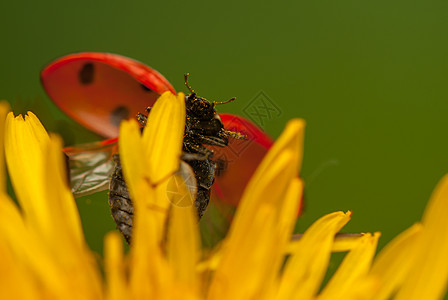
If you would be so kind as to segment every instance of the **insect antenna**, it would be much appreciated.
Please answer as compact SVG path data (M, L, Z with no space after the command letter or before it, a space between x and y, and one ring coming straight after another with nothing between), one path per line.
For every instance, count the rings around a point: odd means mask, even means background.
M224 104L226 104L232 102L236 100L236 97L232 97L232 98L226 101L221 102L217 102L213 101L213 106Z
M192 95L196 95L195 91L194 91L188 83L188 79L189 73L185 73L187 74L184 74L184 78L186 87L187 87L191 94L190 96Z

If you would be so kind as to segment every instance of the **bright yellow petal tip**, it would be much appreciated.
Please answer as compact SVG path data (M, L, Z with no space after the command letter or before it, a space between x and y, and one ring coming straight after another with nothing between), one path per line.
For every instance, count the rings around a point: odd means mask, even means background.
M302 299L307 299L315 295L320 286L328 265L335 234L350 220L351 212L344 213L342 212L337 212L327 215L321 218L312 225L304 234L302 238L298 241L286 266L282 278L279 291L279 299L289 299L293 298ZM300 285L300 290L296 287Z
M171 175L178 170L180 162L180 158L182 151L182 143L184 134L185 122L185 96L182 92L175 96L170 92L164 92L156 102L148 118L143 134L144 149L147 163L145 165L148 169L148 175L151 183L157 183L162 180Z

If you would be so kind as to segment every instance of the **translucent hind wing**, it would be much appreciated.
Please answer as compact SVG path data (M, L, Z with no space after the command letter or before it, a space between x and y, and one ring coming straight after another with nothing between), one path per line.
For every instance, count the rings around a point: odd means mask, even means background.
M115 162L113 160L113 155L118 153L118 149L117 138L98 142L79 145L63 149L67 155L70 175L70 182L71 190L75 197L79 197L108 189L110 178L115 166Z

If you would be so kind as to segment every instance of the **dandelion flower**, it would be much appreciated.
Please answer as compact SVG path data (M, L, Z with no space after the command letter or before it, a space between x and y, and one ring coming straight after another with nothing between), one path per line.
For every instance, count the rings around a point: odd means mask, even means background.
M448 273L448 220L445 216L448 211L448 177L444 178L434 192L422 222L413 226L395 239L375 258L376 246L380 233L364 234L360 237L335 240L335 236L351 218L351 212L334 212L320 218L296 242L291 239L303 187L299 174L303 149L304 122L298 119L290 121L282 134L261 163L246 189L229 232L221 244L210 253L202 250L196 216L192 205L172 205L182 200L194 204L192 195L177 173L180 163L185 116L184 94L164 93L152 108L149 121L142 134L135 120L123 122L120 129L119 150L125 178L135 207L133 240L129 254L124 253L121 237L115 231L105 236L104 275L94 253L87 247L75 203L66 182L60 139L47 133L34 114L14 117L5 103L0 104L0 143L5 150L7 165L19 206L6 194L4 164L0 159L0 277L0 299L282 299L440 299L445 291ZM349 251L337 271L322 289L322 281L327 269L332 251ZM168 185L173 178L179 185ZM167 189L176 189L174 193L167 193Z

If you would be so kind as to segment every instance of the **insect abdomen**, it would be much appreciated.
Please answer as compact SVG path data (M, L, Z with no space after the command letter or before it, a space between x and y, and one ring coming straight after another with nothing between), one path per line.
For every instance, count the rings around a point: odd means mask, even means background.
M109 203L114 220L117 225L117 229L122 233L128 243L130 243L132 233L133 219L133 205L127 188L123 177L121 163L118 155L114 155L114 159L116 166L112 175L110 183Z
M118 155L114 155L113 159L116 165L110 181L109 202L111 213L119 231L122 233L128 243L130 243L132 235L133 219L133 204L128 191L122 172L122 168L119 156ZM189 161L188 163L192 165L198 184L195 205L198 215L199 220L206 210L210 197L210 188L214 180L214 165L212 161L207 159L203 161Z

